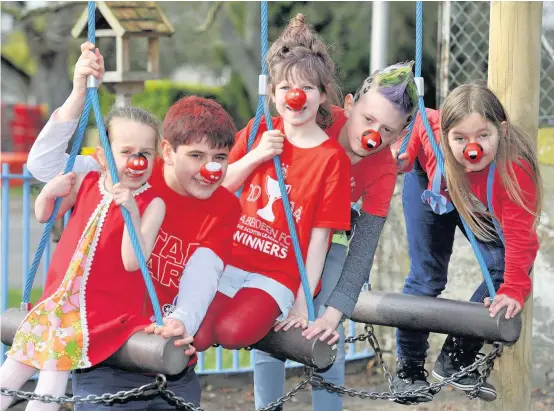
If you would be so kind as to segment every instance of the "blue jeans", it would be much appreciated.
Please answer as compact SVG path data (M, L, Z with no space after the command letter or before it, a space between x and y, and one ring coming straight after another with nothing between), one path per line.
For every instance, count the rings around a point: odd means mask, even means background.
M410 271L403 288L403 293L412 295L437 297L446 288L448 267L453 248L455 230L457 226L466 234L456 210L446 214L440 215L434 213L428 204L424 204L421 200L421 195L428 185L428 177L417 161L412 172L405 174L402 196L408 243L408 250L410 261ZM397 350L398 356L405 359L421 361L425 359L428 346L428 332L416 332L397 329ZM497 291L503 281L504 267L504 247L500 239L496 241L484 243L478 240L480 250L491 276L495 288ZM476 290L470 300L474 302L482 302L489 294L484 280Z
M100 365L90 369L74 371L72 381L73 394L84 397L91 394L98 395L105 393L115 393L119 391L125 391L140 387L155 381L155 376L149 376L137 373L133 373L105 366ZM122 410L131 411L146 410L150 411L157 410L177 410L176 405L169 403L160 395L156 394L148 397L125 401L115 401L109 404L104 403L92 404L75 404L75 411L103 411ZM167 376L167 389L188 402L199 406L201 393L200 381L192 366L184 370L181 374L173 376Z
M254 350L254 382L255 408L265 407L271 402L275 401L284 394L285 376L285 362L262 351ZM342 245L333 243L328 253L322 275L322 287L320 292L314 300L314 307L318 317L325 313L325 304L336 286L341 273L348 250ZM337 356L332 366L324 371L318 372L324 379L335 384L344 385L345 361L344 327L341 322L338 327L339 339L337 346ZM319 411L338 411L342 410L343 397L339 395L320 388L313 388L312 393L313 409Z

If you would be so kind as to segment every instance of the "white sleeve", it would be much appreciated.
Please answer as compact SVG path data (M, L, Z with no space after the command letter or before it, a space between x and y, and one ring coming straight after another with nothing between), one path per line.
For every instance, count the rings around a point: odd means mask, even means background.
M193 254L186 265L182 276L180 280L178 297L175 310L166 317L180 320L184 325L188 335L194 336L198 330L217 291L219 282L224 266L223 262L211 249L205 248L198 248Z
M27 166L30 173L37 179L43 182L47 182L63 171L66 165L69 156L66 152L69 142L78 125L78 119L65 122L57 122L53 120L54 112L51 117L38 136L33 145L28 155ZM100 165L93 157L78 155L75 162L73 170L78 173L83 173L100 170Z

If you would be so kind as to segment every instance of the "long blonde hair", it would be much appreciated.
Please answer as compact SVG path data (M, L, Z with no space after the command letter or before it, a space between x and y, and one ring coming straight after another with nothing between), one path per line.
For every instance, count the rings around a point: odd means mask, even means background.
M318 86L320 91L327 93L327 101L320 105L316 120L318 125L324 129L333 123L331 105L336 105L340 103L340 91L337 83L336 66L331 57L329 49L322 39L307 22L303 14L296 14L290 21L277 40L273 43L266 56L266 62L268 69L273 93L276 85L283 80L292 81L291 77L293 73Z
M505 109L500 101L492 91L483 85L472 84L460 86L453 90L446 99L441 114L441 143L445 157L445 167L448 191L456 208L474 234L483 241L491 241L496 237L496 233L488 218L492 218L491 213L485 213L480 209L476 198L472 195L464 167L455 160L453 153L448 142L448 134L451 129L472 114L477 113L494 125L498 131L499 137L498 149L495 161L503 186L511 199L535 217L534 226L538 224L541 211L542 195L542 185L537 154L536 142L521 129L510 122ZM532 204L525 200L521 188L516 182L513 166L514 162L521 167L523 162L527 162L531 168L530 174L527 167L523 167L529 174L536 188L536 202ZM506 124L505 133L501 126L504 121Z

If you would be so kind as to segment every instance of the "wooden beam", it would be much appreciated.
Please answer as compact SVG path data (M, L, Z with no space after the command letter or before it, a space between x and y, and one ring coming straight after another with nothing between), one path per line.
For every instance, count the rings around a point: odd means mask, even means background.
M155 37L149 37L148 40L147 65L147 69L148 73L152 73L157 74L159 73L159 38Z
M491 6L490 21L489 48L488 85L494 91L506 108L512 122L536 139L538 132L539 95L542 9L542 2L513 2L493 1ZM496 364L492 382L497 387L498 399L491 403L480 402L480 410L497 411L516 411L531 410L531 393L532 389L531 370L533 295L527 299L523 312L523 325L519 341L511 347L505 347L502 357Z
M94 31L97 38L100 37L116 37L116 34L114 30L108 29L99 29Z
M116 39L116 68L115 73L124 73L130 71L129 41L129 39L118 36Z

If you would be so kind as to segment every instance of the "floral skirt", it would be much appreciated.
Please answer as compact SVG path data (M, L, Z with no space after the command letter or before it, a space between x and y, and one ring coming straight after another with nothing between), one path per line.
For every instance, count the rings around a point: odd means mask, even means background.
M16 333L13 344L7 355L11 358L19 362L41 370L52 370L67 371L90 366L87 356L87 344L83 345L83 330L86 326L86 313L82 308L82 285L83 275L92 262L94 251L91 247L99 226L99 222L102 212L97 212L95 216L91 218L78 244L68 269L60 286L54 294L40 302L30 311Z

